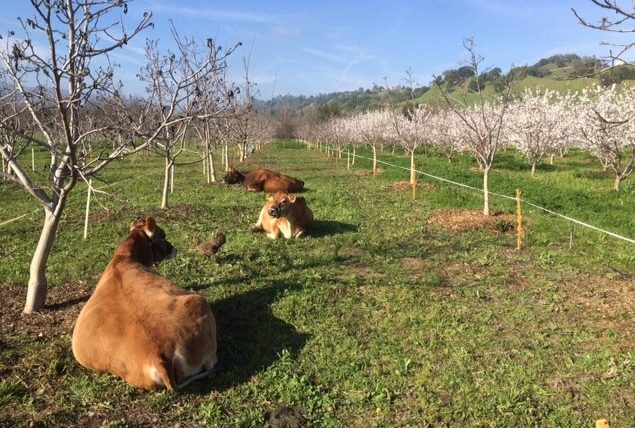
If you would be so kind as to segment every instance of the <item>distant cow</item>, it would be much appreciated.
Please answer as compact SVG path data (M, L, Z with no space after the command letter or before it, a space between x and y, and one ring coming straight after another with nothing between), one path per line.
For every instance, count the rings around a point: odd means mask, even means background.
M82 366L97 371L106 371L122 378L133 386L146 389L165 388L175 390L209 374L217 361L216 325L209 303L201 296L178 287L156 273L152 268L153 264L175 256L176 250L166 239L165 234L151 216L131 223L129 236L117 248L113 257L101 277L94 292L81 311L74 328L72 340L73 355Z
M268 169L260 168L242 173L234 169L230 168L223 179L224 183L231 184L241 183L247 191L263 191L266 193L287 192L297 192L302 190L304 186L304 182L295 178Z
M283 192L279 192L272 196L267 202L262 209L258 221L252 229L255 232L264 232L270 239L277 239L282 234L286 239L296 238L300 238L304 233L313 223L313 216L312 212L307 205L305 198L288 194Z

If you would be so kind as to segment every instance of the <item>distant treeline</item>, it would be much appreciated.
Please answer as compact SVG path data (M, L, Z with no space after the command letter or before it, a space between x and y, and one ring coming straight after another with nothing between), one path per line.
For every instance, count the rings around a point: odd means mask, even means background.
M635 80L635 66L621 65L614 67L602 59L574 54L558 54L540 60L532 65L513 67L505 74L499 66L481 72L477 80L471 67L467 66L446 70L428 85L412 88L397 85L389 88L376 84L371 88L337 92L307 96L280 95L270 100L258 102L260 110L270 111L277 116L291 112L302 113L305 108L316 108L321 119L325 119L342 114L353 114L385 107L391 103L400 104L408 100L418 98L429 90L431 86L437 83L445 85L450 92L462 85L467 85L468 89L475 91L480 84L481 89L490 86L497 92L504 87L504 82L510 72L521 78L528 76L554 80L566 80L587 77L597 78L599 83L606 86L619 83L625 80Z

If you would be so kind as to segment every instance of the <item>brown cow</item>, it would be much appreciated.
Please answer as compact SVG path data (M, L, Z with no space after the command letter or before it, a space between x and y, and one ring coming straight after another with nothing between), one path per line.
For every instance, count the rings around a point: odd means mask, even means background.
M296 238L300 238L304 233L313 223L313 215L311 210L307 206L305 198L281 192L277 192L274 196L269 198L267 202L261 210L259 218L252 231L257 232L265 232L267 236L272 239L278 239L281 233L286 239Z
M94 292L81 311L73 331L72 346L74 356L81 365L92 370L109 372L122 378L135 387L150 389L165 387L170 390L175 390L209 374L217 361L216 325L209 303L201 296L178 287L156 273L151 267L164 259L174 257L176 250L165 238L165 234L152 217L131 223L129 236L117 248L113 257L101 277Z
M289 176L268 169L260 168L242 173L237 170L230 168L223 179L224 183L231 184L241 183L247 191L263 191L266 193L287 192L297 192L302 190L304 186L304 182Z

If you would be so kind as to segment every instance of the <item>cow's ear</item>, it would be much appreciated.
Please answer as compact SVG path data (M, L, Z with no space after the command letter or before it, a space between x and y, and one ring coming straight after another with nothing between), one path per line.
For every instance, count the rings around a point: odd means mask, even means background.
M145 225L145 221L142 217L138 216L134 218L130 225L130 231L131 231L136 228L141 227L142 227Z
M154 233L156 229L156 222L154 218L152 217L147 217L144 222L145 222L145 226L144 230L149 238L150 237L154 234Z
M292 194L290 195L288 195L288 199L291 203L295 203L296 199L296 195Z

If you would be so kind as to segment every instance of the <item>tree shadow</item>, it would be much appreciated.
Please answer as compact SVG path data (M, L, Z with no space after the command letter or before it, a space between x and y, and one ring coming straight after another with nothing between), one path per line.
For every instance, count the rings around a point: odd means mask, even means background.
M77 304L86 302L90 297L92 293L87 293L75 298L69 299L65 301L49 304L45 305L45 309L53 311L64 309L77 305Z
M316 220L313 224L309 230L307 230L306 235L317 238L321 237L358 231L358 226L352 224L344 223L336 221L328 220Z
M212 390L223 391L246 382L256 374L265 369L279 359L281 352L286 349L292 357L296 356L311 336L298 332L294 326L283 321L272 314L271 306L282 292L299 288L296 284L281 283L233 296L213 303L212 308L217 323L219 368L210 381L195 382L184 391L196 394L207 394Z

